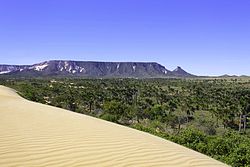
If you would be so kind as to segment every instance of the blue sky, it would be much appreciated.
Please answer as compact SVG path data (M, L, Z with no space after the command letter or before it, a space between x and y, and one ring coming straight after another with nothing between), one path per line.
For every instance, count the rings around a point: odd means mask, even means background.
M245 74L250 75L250 0L0 0L0 64L30 64L42 61L58 59L73 60L114 61L143 61L157 62L171 70L178 66L182 67L189 72L199 75Z

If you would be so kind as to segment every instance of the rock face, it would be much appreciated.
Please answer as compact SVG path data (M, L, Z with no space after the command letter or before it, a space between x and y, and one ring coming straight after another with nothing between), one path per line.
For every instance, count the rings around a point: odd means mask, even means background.
M13 76L21 76L25 77L26 76L30 77L49 76L55 76L64 77L71 76L82 77L105 78L110 78L117 77L146 78L169 77L190 77L194 76L181 69L180 67L173 71L168 70L163 66L157 63L153 62L105 62L83 61L73 61L55 60L47 61L40 63L32 65L0 65L0 74L4 75Z
M5 74L10 73L14 71L22 71L24 69L28 68L28 66L22 65L0 65L0 74Z

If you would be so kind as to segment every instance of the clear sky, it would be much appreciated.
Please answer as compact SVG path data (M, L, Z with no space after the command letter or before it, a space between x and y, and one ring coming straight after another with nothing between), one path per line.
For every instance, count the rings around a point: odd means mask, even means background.
M58 59L71 60L116 61L144 61L157 62L163 65L168 69L173 70L176 66L180 66L189 72L198 75L202 75L243 74L250 75L250 0L0 0L0 64L33 64L41 61Z

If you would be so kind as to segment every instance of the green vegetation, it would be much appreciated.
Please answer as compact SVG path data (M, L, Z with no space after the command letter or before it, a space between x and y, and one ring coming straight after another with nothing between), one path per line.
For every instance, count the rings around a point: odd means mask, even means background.
M30 100L67 109L76 112L90 115L147 132L175 142L205 154L233 166L250 166L250 132L247 127L245 131L238 132L239 126L239 118L242 114L246 115L250 113L250 80L238 78L236 79L214 79L209 79L55 79L0 79L0 84L8 86L18 90L21 95Z

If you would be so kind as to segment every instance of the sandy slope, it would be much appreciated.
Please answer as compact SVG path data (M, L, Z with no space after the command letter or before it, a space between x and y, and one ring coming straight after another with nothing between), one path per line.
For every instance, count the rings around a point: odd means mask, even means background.
M218 166L227 166L206 156L173 143L146 133L80 114L57 108L28 101L20 97L12 90L6 87L0 86L0 165L5 167L10 166L36 167L41 166L64 166L68 167L77 166L106 166L108 167L113 166L117 167L121 166L126 167L133 166L137 167L144 166L160 166L164 167L169 166L209 166L213 167Z

